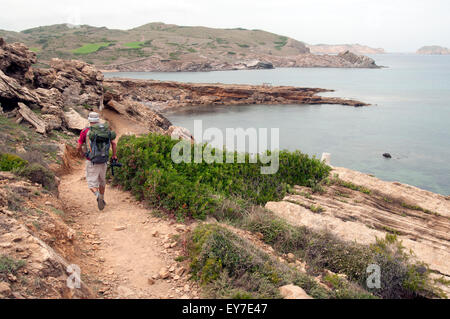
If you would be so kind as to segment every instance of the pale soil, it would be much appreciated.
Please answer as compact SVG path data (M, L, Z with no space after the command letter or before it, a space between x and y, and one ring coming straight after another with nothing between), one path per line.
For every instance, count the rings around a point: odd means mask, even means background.
M97 293L97 297L120 298L198 298L199 294L197 285L188 279L187 266L175 261L176 257L180 255L182 247L176 246L176 235L182 235L188 228L183 225L176 225L173 221L165 220L152 216L151 212L133 199L130 193L108 186L106 191L105 200L107 205L104 211L100 212L97 207L96 197L89 191L85 178L85 164L83 159L72 166L72 172L61 179L60 189L60 197L65 206L65 212L73 218L74 222L72 226L77 232L76 239L81 241L82 253L77 258L86 282ZM111 111L106 111L103 115L108 121L113 121L112 126L119 135L135 133L144 133L145 129L129 123L118 115ZM165 279L160 278L159 273L164 268L170 273L169 277Z

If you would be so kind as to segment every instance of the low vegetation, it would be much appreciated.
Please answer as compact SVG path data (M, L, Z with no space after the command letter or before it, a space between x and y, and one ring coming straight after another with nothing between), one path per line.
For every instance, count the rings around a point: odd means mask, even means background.
M12 274L12 275L16 275L18 270L24 266L26 261L22 260L16 260L7 256L3 255L1 256L0 257L0 279L7 280L7 275Z
M334 273L345 275L348 281L333 277L327 278L332 291L324 291L312 286L308 276L291 270L288 266L273 261L267 256L233 234L217 225L200 226L192 236L189 251L194 277L204 284L209 295L218 298L278 298L278 288L284 284L293 283L302 287L314 297L323 298L365 298L374 296L384 298L413 298L423 296L440 296L442 292L433 286L427 266L415 261L414 257L405 250L395 235L390 234L369 246L340 240L329 233L314 231L305 227L293 226L261 207L268 201L281 200L294 185L316 187L325 183L343 183L337 178L328 178L330 168L318 160L298 152L279 152L280 163L278 173L264 176L260 171L262 163L249 163L249 154L244 154L245 164L236 163L237 153L233 153L235 160L234 164L206 163L174 163L171 157L172 149L179 141L157 134L150 134L142 137L124 136L119 141L119 156L124 165L112 179L114 184L119 184L150 205L175 214L180 219L190 217L203 219L208 216L212 216L225 223L262 235L262 240L276 251L283 254L291 253L308 264L308 272L312 275L317 275L329 270ZM377 289L367 288L367 267L373 263L381 267L381 287ZM192 145L188 141L192 162L196 146L204 152L206 145ZM346 187L367 193L366 189L356 185L345 183ZM324 210L319 206L308 206L313 212L320 213ZM221 154L216 149L212 154Z
M64 24L40 27L18 32L13 32L0 30L0 36L12 40L8 42L21 42L25 44L36 52L40 62L49 62L52 58L81 59L99 66L111 65L115 59L122 63L140 58L151 56L161 59L171 59L169 54L174 51L179 51L191 55L178 57L179 60L190 61L196 57L205 57L209 60L223 59L223 62L229 62L242 57L251 47L252 53L266 55L269 51L271 55L286 56L301 54L307 52L306 47L299 42L297 46L287 47L288 38L283 36L260 30L247 30L239 28L229 29L221 29L167 25L159 23L152 23L129 30L116 30L85 25L74 28L69 28ZM226 54L232 51L236 54Z
M29 163L16 155L7 153L0 153L0 171L10 171L22 168L28 164Z
M108 47L109 46L113 44L114 43L108 42L102 42L100 43L96 43L84 44L83 46L72 51L75 55L84 55L97 52L98 51L102 48Z
M237 163L238 153L231 153L235 160L233 164L225 163L226 151L221 155L218 150L213 150L214 155L222 156L224 163L194 163L194 148L199 147L203 152L207 145L189 145L191 152L191 163L184 163L176 164L172 161L171 154L173 147L179 142L173 140L169 137L156 134L150 134L142 137L127 136L122 137L119 142L119 155L124 166L113 179L113 183L123 185L127 190L131 190L138 198L143 199L153 206L159 206L175 213L181 219L186 217L203 218L211 214L233 215L243 207L251 205L263 205L269 201L282 199L291 185L306 185L314 181L319 181L328 175L330 168L318 160L298 152L280 151L279 156L279 169L276 174L268 175L263 175L260 170L263 165L259 158L257 163L249 163L251 157L247 154L240 154L245 158L245 163ZM235 207L227 204L231 202L237 203Z
M135 41L137 42L132 42L126 43L123 45L129 48L135 49L139 49L143 47L145 44L145 42Z
M59 146L51 141L62 139L67 140L72 137L62 132L55 132L46 139L42 139L42 136L25 126L17 124L13 120L0 116L0 171L10 171L18 175L40 184L49 191L57 191L57 186L54 173L48 167L49 163L60 163L59 153Z
M386 238L377 240L375 244L369 246L343 241L326 232L317 232L305 227L293 226L269 213L270 212L261 212L249 214L239 221L240 227L255 232L263 234L263 241L272 246L277 251L284 253L292 253L299 258L306 261L310 268L310 273L319 273L325 269L330 270L335 273L345 274L350 281L364 288L377 296L384 298L412 298L420 296L439 296L443 293L433 286L429 275L429 271L426 265L414 261L414 256L407 252L395 235L387 234ZM367 287L366 282L369 275L366 271L367 267L372 264L380 265L381 273L381 287L373 289Z
M342 283L338 288L342 291L337 292L333 289L328 290L321 286L310 276L277 260L245 240L237 236L230 231L218 225L210 224L197 227L194 231L188 245L189 256L191 260L191 269L195 279L199 280L211 298L232 298L239 299L262 298L280 298L278 287L289 284L293 284L301 287L310 295L315 298L374 298L371 294Z

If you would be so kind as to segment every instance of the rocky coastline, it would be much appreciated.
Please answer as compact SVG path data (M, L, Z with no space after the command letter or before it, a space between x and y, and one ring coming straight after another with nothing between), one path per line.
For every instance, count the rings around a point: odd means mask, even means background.
M118 64L98 65L98 68L106 72L198 72L219 71L242 70L267 69L280 68L375 68L380 68L373 59L363 55L358 55L347 50L345 50L336 55L325 54L321 55L317 54L307 53L291 56L280 56L257 54L249 55L246 60L230 61L213 60L198 57L188 60L181 60L161 59L157 57L144 58L140 59L123 62Z
M285 86L257 85L215 84L205 84L174 82L150 80L140 80L116 78L104 79L107 90L105 94L105 101L107 106L113 101L124 101L128 100L140 102L145 104L155 111L173 111L180 108L191 106L200 106L211 107L215 105L242 105L265 104L337 104L357 107L369 105L364 102L334 97L325 97L317 94L334 91L320 88L308 88Z
M317 94L331 91L318 88L282 87L273 87L269 85L247 85L201 84L123 79L104 79L104 75L92 65L76 60L67 61L53 58L48 69L32 67L37 61L36 54L20 43L8 44L0 38L0 100L2 111L9 117L14 117L17 122L26 121L40 133L45 134L53 130L82 130L87 124L85 118L88 112L94 109L101 110L108 108L144 125L151 131L166 133L172 125L167 119L157 112L177 109L182 107L195 106L270 104L339 104L353 106L367 106L363 102L332 97L324 97Z

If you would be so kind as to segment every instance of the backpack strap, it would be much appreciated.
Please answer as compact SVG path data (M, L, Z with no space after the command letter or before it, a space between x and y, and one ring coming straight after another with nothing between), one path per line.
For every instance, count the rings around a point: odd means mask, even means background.
M88 151L87 152L88 154L92 154L92 148L89 136L86 133L86 143ZM91 129L91 127L87 127L81 132L84 132ZM89 161L91 159L87 156L86 156Z

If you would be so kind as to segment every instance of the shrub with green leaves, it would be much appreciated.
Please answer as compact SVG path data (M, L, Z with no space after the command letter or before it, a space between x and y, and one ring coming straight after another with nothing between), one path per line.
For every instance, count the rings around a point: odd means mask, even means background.
M0 171L13 171L13 170L21 168L27 165L28 163L27 161L16 155L7 153L1 153L0 156Z
M257 248L251 243L235 235L230 231L218 225L210 224L198 226L192 233L188 246L191 261L191 269L194 279L198 279L212 298L280 298L278 287L292 283L301 287L309 294L315 298L333 298L334 294L319 286L312 277L299 272L275 259Z
M267 165L260 162L250 163L250 154L230 153L235 159L234 163L226 163L227 151L212 150L213 155L223 156L223 163L194 163L195 147L201 148L203 153L207 145L191 145L191 163L173 163L171 156L172 149L179 142L166 135L150 134L142 137L124 136L119 140L118 155L124 165L117 173L113 179L113 183L123 185L126 190L131 190L139 199L143 199L155 206L164 208L174 212L181 218L188 216L196 218L203 218L210 214L219 212L223 213L225 207L231 215L236 209L224 204L229 200L257 205L263 205L269 201L279 200L284 197L290 185L309 185L312 181L317 182L328 176L330 168L318 160L301 153L284 151L279 152L279 169L277 173L270 175L261 174L261 167ZM245 159L245 163L237 163L236 158L242 155Z
M5 255L1 255L3 256L0 256L0 279L5 278L9 274L13 274L13 275L17 274L17 271L25 265L25 261L23 260L16 260L9 257Z
M248 214L240 223L242 228L263 234L263 241L273 246L275 250L284 253L292 253L308 263L310 271L318 273L326 269L336 273L346 274L349 280L365 288L372 293L383 298L412 298L420 296L436 296L441 293L432 286L427 266L422 263L415 262L412 255L406 252L400 242L395 235L387 234L385 239L379 239L373 244L368 246L351 242L345 242L326 232L318 232L303 226L294 226L268 212ZM366 281L369 275L367 268L371 263L379 266L381 270L381 288L367 289Z

